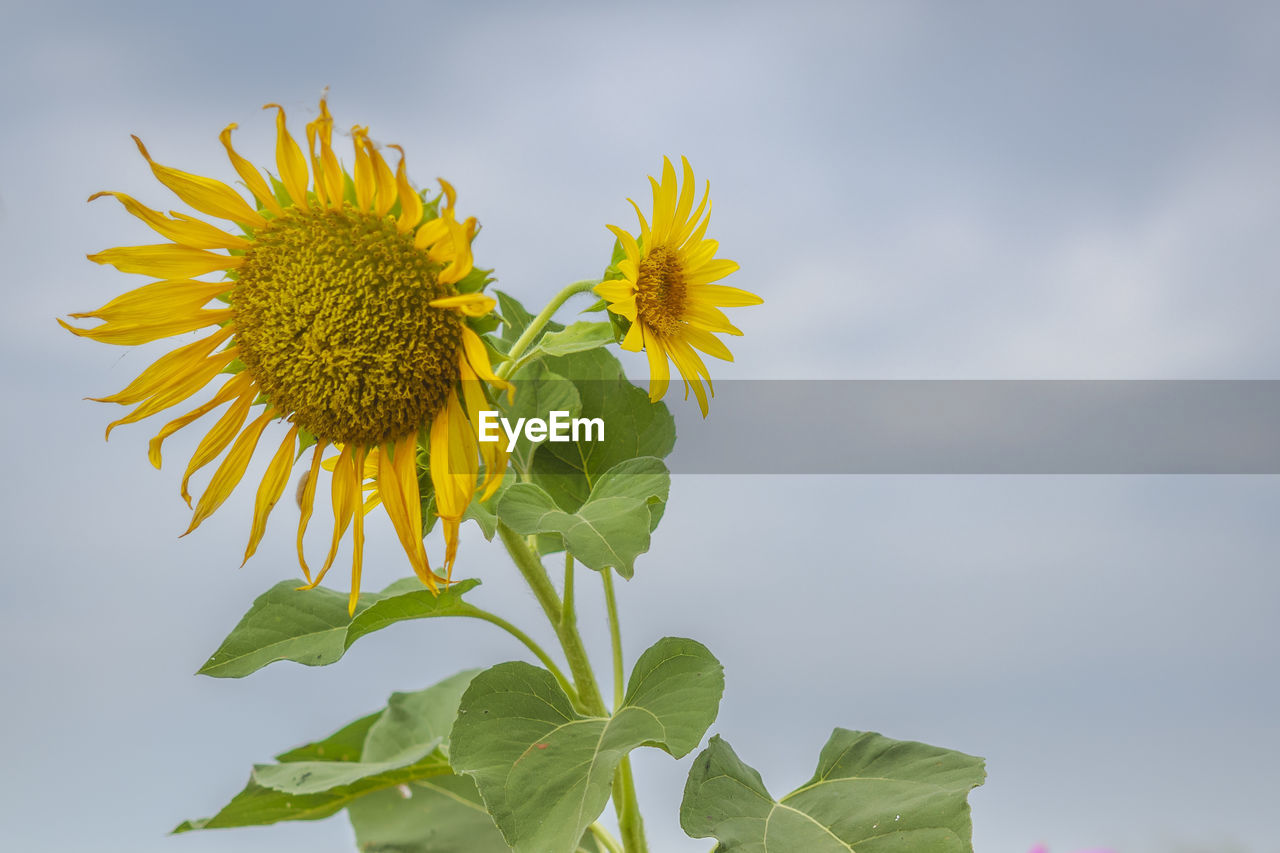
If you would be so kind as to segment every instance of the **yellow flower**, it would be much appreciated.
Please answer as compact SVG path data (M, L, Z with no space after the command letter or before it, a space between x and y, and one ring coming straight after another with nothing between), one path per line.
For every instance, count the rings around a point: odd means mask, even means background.
M332 565L345 531L354 524L351 611L359 594L363 543L362 486L371 479L417 576L431 589L447 581L456 553L459 520L479 488L486 499L498 485L507 461L494 444L476 442L475 412L488 406L479 380L510 387L493 374L484 344L464 320L491 312L495 301L479 293L460 293L456 285L470 274L476 221L455 219L455 190L442 179L443 199L427 206L409 184L402 150L394 173L361 127L353 127L354 174L345 174L332 147L333 120L323 99L318 119L307 125L308 155L289 134L283 108L276 108L278 191L231 144L232 123L219 135L232 165L257 202L255 206L221 182L158 164L134 137L157 179L194 210L238 226L230 231L183 213L162 214L119 192L97 193L114 197L169 242L153 245L114 248L89 256L90 260L158 279L77 317L104 321L89 330L61 324L76 335L114 344L135 345L211 327L212 332L161 357L119 393L96 400L137 406L107 428L137 421L189 400L221 374L230 374L208 401L165 425L150 443L149 460L160 468L162 443L169 435L222 406L229 406L199 443L183 476L181 492L190 507L190 476L229 449L196 504L188 534L219 507L240 481L268 423L282 419L290 424L258 487L245 562L253 554L307 440L315 439L299 497L298 555L309 589L319 583ZM327 557L314 577L303 553L303 536L311 518L323 451L332 445L340 449L332 475L333 534ZM418 448L429 452L429 471L446 537L445 576L432 571L423 545ZM480 455L485 463L485 482L478 486ZM222 281L200 280L208 273L224 273Z
M641 229L638 238L614 225L607 226L619 240L626 256L616 265L623 278L606 280L595 287L595 292L609 303L609 310L626 318L632 324L621 345L628 351L646 351L650 368L650 400L661 400L669 383L668 357L675 364L685 384L685 398L691 386L705 418L708 410L707 391L714 393L708 370L696 350L732 362L732 353L714 333L742 334L718 308L762 304L762 298L743 290L713 283L739 269L734 261L714 258L719 243L704 238L710 215L709 184L696 210L691 210L696 189L693 172L686 158L682 158L683 180L680 186L672 162L665 157L661 183L650 177L653 195L652 227L633 200Z

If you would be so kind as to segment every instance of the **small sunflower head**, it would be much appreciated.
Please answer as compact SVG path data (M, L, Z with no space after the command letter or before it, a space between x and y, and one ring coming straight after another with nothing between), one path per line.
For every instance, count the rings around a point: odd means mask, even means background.
M708 411L707 395L713 392L710 375L698 351L732 362L732 354L715 333L742 335L741 331L731 324L720 308L761 304L763 300L746 291L714 283L739 269L734 261L715 258L718 242L704 238L710 217L709 184L695 210L693 206L696 190L693 171L687 159L682 158L683 180L678 180L671 160L664 158L661 182L650 176L653 198L652 226L636 203L630 200L638 216L639 235L610 224L625 257L616 264L617 275L598 284L594 291L607 301L609 309L631 324L621 346L626 350L646 352L651 370L650 399L656 401L663 397L669 382L668 358L675 363L685 385L685 397L692 388L704 417Z

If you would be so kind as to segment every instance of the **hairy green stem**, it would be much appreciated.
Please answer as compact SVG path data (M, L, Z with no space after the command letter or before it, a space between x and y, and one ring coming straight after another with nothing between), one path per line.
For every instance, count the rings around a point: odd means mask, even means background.
M488 622L502 629L525 645L550 672L575 705L579 702L576 689L550 656L528 635L512 623L488 611L472 606L470 611L458 615Z
M571 553L565 550L565 569L563 589L563 603L561 621L567 627L576 627L575 595L575 584L574 577L575 561Z
M620 843L598 822L594 822L588 828L597 841L607 849L611 853L624 853L624 850Z
M614 691L614 705L615 711L622 705L624 694L624 684L625 674L620 632L620 625L613 582L613 569L605 569L601 574L604 586L607 614L610 632L612 652Z
M577 294L589 291L599 283L599 279L590 279L572 283L555 295L534 319L512 346L507 355L508 360L497 368L496 375L505 379L514 369L520 357L542 331L555 313L568 299Z
M578 694L581 708L591 715L602 716L608 715L584 646L575 624L566 624L563 618L564 608L539 558L528 546L524 538L499 521L498 532L511 557L542 606L557 635L569 665Z
M625 756L620 763L614 779L614 798L620 830L627 851L647 851L642 818L635 789L634 778L629 756ZM614 683L614 713L623 705L625 675L619 619L613 579L613 570L607 568L601 572L604 588L612 651Z

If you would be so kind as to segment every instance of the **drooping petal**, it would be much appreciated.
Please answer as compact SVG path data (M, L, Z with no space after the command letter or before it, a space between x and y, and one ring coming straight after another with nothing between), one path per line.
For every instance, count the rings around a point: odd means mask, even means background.
M502 441L493 442L479 441L479 422L480 412L489 410L490 406L477 375L470 367L467 358L459 358L459 383L462 389L468 419L476 433L479 450L485 469L485 478L481 486L482 492L481 501L487 500L497 489L500 485L507 466L508 456L505 445Z
M289 479L289 475L294 465L299 427L295 424L289 431L270 462L256 494L254 513L250 536L242 565L244 565L254 553L264 533L269 515L280 498Z
M373 166L366 150L368 128L353 126L351 130L355 152L355 161L353 178L355 186L356 200L356 206L359 211L367 211L371 209L376 189Z
M163 237L183 246L200 249L245 249L251 244L244 238L232 235L213 225L193 218L179 219L170 219L160 212L140 203L127 194L107 191L90 195L89 202L107 196L116 198L133 215L144 222Z
M277 416L274 410L269 409L240 433L228 454L215 472L194 511L190 526L183 536L193 531L223 503L241 479L268 421Z
M652 402L656 402L664 396L669 385L669 373L668 358L660 340L657 335L650 331L644 334L644 347L650 369L650 381L649 398ZM644 328L639 324L635 324L632 328Z
M433 590L437 588L435 575L430 566L423 542L421 504L416 465L417 433L412 433L397 441L393 450L388 446L378 452L377 489L402 546L407 554L416 575L424 584Z
M181 482L180 493L190 508L191 498L188 489L189 482L194 473L217 457L240 432L248 414L253 398L250 393L243 393L219 419L200 441L189 462Z
M376 189L374 201L374 211L379 217L386 216L395 204L397 196L397 188L395 176L373 143L366 138L364 141L372 166L374 181Z
M234 330L228 327L220 329L207 337L174 350L158 359L118 393L102 398L90 398L97 402L109 402L127 404L138 402L160 391L177 376L190 372L220 344L230 337Z
M239 127L236 123L231 123L222 131L219 138L227 152L230 162L260 204L277 216L282 214L282 208L259 170L251 163L235 151L231 142L231 132Z
M359 598L362 575L364 536L364 511L353 511L353 552L351 578L351 588L349 594L349 616L354 617ZM356 487L355 499L358 504L360 497L361 476L356 476L354 472L363 472L366 453L366 447L356 447L353 453L352 469Z
M247 395L252 400L251 390L252 379L245 371L232 376L210 401L198 407L185 415L166 424L156 436L149 442L148 457L150 462L157 469L161 468L162 458L161 451L163 442L169 436L234 398Z
M474 493L478 471L476 439L463 408L455 395L450 394L446 406L435 416L430 433L430 472L435 492L437 512L441 518L459 520L469 504Z
M323 450L327 447L327 442L318 440L314 448L310 466L305 480L299 493L298 500L300 514L296 545L300 565L308 582L312 580L311 572L305 558L304 549L304 536L313 511L315 494L318 476L321 468Z
M134 141L159 181L181 198L184 202L202 213L239 223L250 228L261 227L266 221L258 212L251 208L235 190L221 182L161 165L152 160L146 148L137 136L133 136Z
M264 105L263 110L275 108L277 112L276 120L277 132L276 160L281 180L293 204L305 211L311 207L307 196L308 178L307 161L300 147L290 134L287 128L285 111L282 106L275 103Z
M343 447L331 478L331 499L334 515L334 525L330 548L325 561L321 569L306 588L313 588L319 584L332 565L342 538L351 521L357 507L361 504L360 487L360 477L355 467L353 455L354 449L352 445L348 444Z
M478 376L495 387L507 391L509 400L514 398L514 384L499 377L493 372L486 347L481 338L467 326L463 325L461 329L461 342L464 355L472 371Z
M233 309L223 309L204 311L155 319L109 321L91 329L77 329L59 319L60 324L75 335L115 345L137 345L223 323L232 319Z
M405 155L402 148L397 145L387 146L396 149L401 154L396 173L396 181L401 208L401 213L397 221L397 228L402 233L409 233L420 223L423 212L423 204L417 192L412 189L407 177Z

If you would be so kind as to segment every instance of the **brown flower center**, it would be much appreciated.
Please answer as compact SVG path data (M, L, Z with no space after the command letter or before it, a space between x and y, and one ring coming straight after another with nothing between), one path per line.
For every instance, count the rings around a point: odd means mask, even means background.
M683 324L687 292L683 269L676 252L665 246L658 246L648 251L638 266L636 302L638 319L662 336L669 336L679 331Z
M439 266L413 246L413 235L398 233L394 220L347 207L340 211L291 209L256 232L231 294L239 355L275 408L324 441L370 445L398 439L428 423L443 407L457 380L461 322L456 312L429 307L429 301L453 294L453 288L438 281Z

